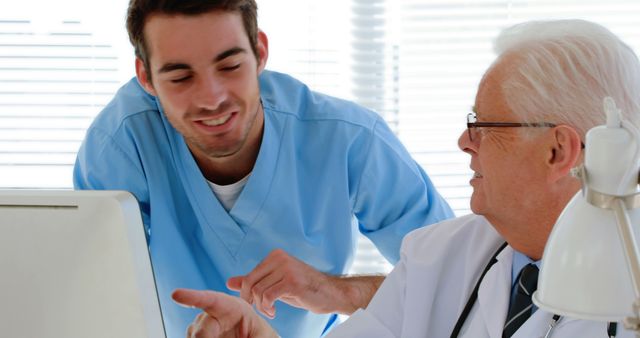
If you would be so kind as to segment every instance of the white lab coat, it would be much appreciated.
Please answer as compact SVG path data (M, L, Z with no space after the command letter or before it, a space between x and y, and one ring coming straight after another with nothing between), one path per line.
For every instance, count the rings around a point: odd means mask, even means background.
M491 257L504 241L483 216L469 215L416 230L406 236L401 249L401 260L383 283L366 310L358 310L344 323L333 330L327 337L379 338L394 337L419 338L445 338L449 336L475 284ZM460 333L460 337L500 338L508 309L511 285L511 272L513 249L509 245L497 256L498 260L486 274L480 286L477 300ZM606 323L573 319L562 317L549 337L584 338L607 338ZM544 337L554 314L538 309L511 338L533 338ZM617 337L633 338L633 333L624 329L619 323Z

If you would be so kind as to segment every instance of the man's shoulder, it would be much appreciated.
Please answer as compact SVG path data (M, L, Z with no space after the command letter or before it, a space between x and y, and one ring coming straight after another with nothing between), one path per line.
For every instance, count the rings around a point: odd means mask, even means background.
M286 114L294 117L301 122L312 121L332 121L357 125L369 128L373 126L381 119L379 115L373 111L350 101L314 91L301 81L289 75L272 71L264 71L260 77L260 84L261 96L265 110L278 114Z
M155 116L160 116L158 106L156 99L145 91L134 77L120 88L112 99L102 110L96 117L89 130L97 128L108 133L114 132L122 126L122 124L134 116L150 112Z

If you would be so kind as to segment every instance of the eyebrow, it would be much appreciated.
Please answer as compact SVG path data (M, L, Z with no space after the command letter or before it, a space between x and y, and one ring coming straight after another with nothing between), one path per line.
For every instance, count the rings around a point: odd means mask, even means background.
M157 71L160 73L166 73L177 70L188 70L192 67L184 63L166 63ZM246 49L239 47L234 47L223 52L219 54L214 58L214 62L219 62L231 56L243 53L247 53Z
M221 53L217 55L214 61L217 62L221 61L231 56L243 53L248 53L246 52L248 51L243 48L239 47L235 47Z
M191 68L189 65L182 63L167 63L162 66L158 71L160 73L167 73L176 70L187 70Z

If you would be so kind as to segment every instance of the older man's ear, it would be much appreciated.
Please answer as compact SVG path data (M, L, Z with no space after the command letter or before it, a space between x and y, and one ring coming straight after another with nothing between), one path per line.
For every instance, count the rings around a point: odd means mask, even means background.
M572 168L580 164L583 159L582 155L583 151L582 140L576 130L569 126L561 125L552 129L552 138L549 145L547 165L549 169L549 179L554 182L567 176Z

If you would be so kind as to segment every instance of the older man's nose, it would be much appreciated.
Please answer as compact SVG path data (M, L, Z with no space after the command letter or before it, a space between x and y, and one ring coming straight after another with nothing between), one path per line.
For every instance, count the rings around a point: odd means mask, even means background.
M473 141L471 141L468 129L465 129L461 134L458 139L458 146L462 151L470 154L478 152L476 146Z

